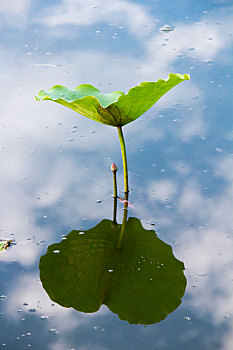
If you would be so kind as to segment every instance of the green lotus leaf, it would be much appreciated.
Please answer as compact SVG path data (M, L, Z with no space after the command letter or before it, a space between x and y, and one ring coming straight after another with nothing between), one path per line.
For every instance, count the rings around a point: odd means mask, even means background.
M151 324L161 321L165 318L180 305L186 286L186 279L183 272L185 265L174 257L171 246L159 239L153 230L145 230L138 218L130 218L126 223L124 235L121 244L121 248L117 248L117 244L121 230L122 225L115 225L109 220L103 220L93 228L82 232L75 230L71 231L61 242L49 246L47 252L40 260L40 277L44 288L52 300L65 307L71 307L79 311L90 313L95 312L104 304L121 319L126 320L130 323Z
M73 89L69 89L60 85L56 85L47 91L41 90L36 98L38 101L46 100L50 100L58 103L70 108L86 117L106 125L115 126L123 126L135 120L148 110L167 92L175 86L184 81L190 79L188 74L183 75L170 73L167 80L160 79L156 82L143 82L137 86L129 90L127 95L120 91L105 94L100 92L98 89L88 84L81 85Z

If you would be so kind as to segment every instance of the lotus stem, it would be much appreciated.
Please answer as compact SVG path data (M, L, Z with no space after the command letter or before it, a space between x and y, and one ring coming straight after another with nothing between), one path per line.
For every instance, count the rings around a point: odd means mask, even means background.
M121 148L122 156L123 165L124 175L124 189L125 193L127 193L129 192L128 183L128 172L127 161L126 150L124 138L121 126L117 126L119 138Z
M121 247L122 241L125 231L127 219L128 211L128 192L125 192L125 201L126 199L124 206L124 212L121 228L120 234L117 245L117 249L120 249Z

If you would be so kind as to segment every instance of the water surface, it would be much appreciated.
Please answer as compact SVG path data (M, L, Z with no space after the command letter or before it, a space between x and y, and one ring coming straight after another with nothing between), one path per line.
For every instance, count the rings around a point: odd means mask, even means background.
M231 1L177 1L113 1L108 3L101 1L39 1L32 3L26 0L12 1L0 3L1 26L0 59L0 74L1 118L0 122L1 192L0 199L1 239L14 239L16 245L0 254L0 316L1 320L0 348L21 350L30 347L34 349L118 350L125 349L182 350L187 349L232 350L233 312L232 300L233 288L232 266L233 262L233 224L232 217L233 199L232 184L233 178L232 75L233 9ZM116 129L100 125L56 104L35 101L34 97L40 89L47 89L58 83L72 88L84 83L92 84L104 92L125 91L143 81L155 81L160 78L166 79L170 72L191 74L191 80L183 83L173 89L142 117L124 128L127 146L129 167L130 197L135 209L129 208L128 216L140 219L145 229L155 230L161 240L171 246L175 257L184 263L187 286L181 305L163 321L149 326L133 325L121 320L104 306L96 313L86 314L53 302L43 288L39 278L39 260L51 244L60 242L71 230L89 230L103 219L112 219L112 176L110 166L114 160L118 165L118 188L123 190L123 182L120 149ZM121 224L123 213L123 203L118 203L117 221ZM174 30L166 33L160 29L167 24Z

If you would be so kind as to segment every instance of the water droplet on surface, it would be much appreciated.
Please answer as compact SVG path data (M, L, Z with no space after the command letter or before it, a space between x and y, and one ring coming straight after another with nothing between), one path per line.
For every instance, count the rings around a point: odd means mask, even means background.
M184 319L188 321L192 320L191 319L191 317L185 316Z
M81 231L78 233L81 235L85 234L85 232Z
M109 269L108 272L113 272L114 270Z
M49 332L57 334L58 333L59 333L56 329L52 328L49 330Z
M56 254L61 252L59 251L61 250L54 250L53 253L57 253Z
M160 31L166 32L170 32L174 30L174 27L171 26L166 24L167 25L162 26L160 29Z
M27 310L30 312L36 312L38 310L36 308L32 307Z
M48 316L44 315L43 314L40 318L40 319L45 320L49 319L48 318Z
M213 60L211 59L206 59L205 58L204 63L213 63Z

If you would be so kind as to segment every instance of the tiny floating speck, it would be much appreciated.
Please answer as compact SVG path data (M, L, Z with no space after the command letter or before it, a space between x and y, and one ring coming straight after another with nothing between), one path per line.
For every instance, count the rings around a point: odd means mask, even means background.
M36 308L32 307L33 308L29 308L28 311L31 312L36 312L37 311Z
M189 321L191 320L191 318L187 316L183 318L186 320Z
M43 320L49 319L48 318L48 316L44 315L43 315L39 318Z
M162 26L160 29L160 31L166 32L170 32L174 30L174 27L171 26L166 24L167 25Z

